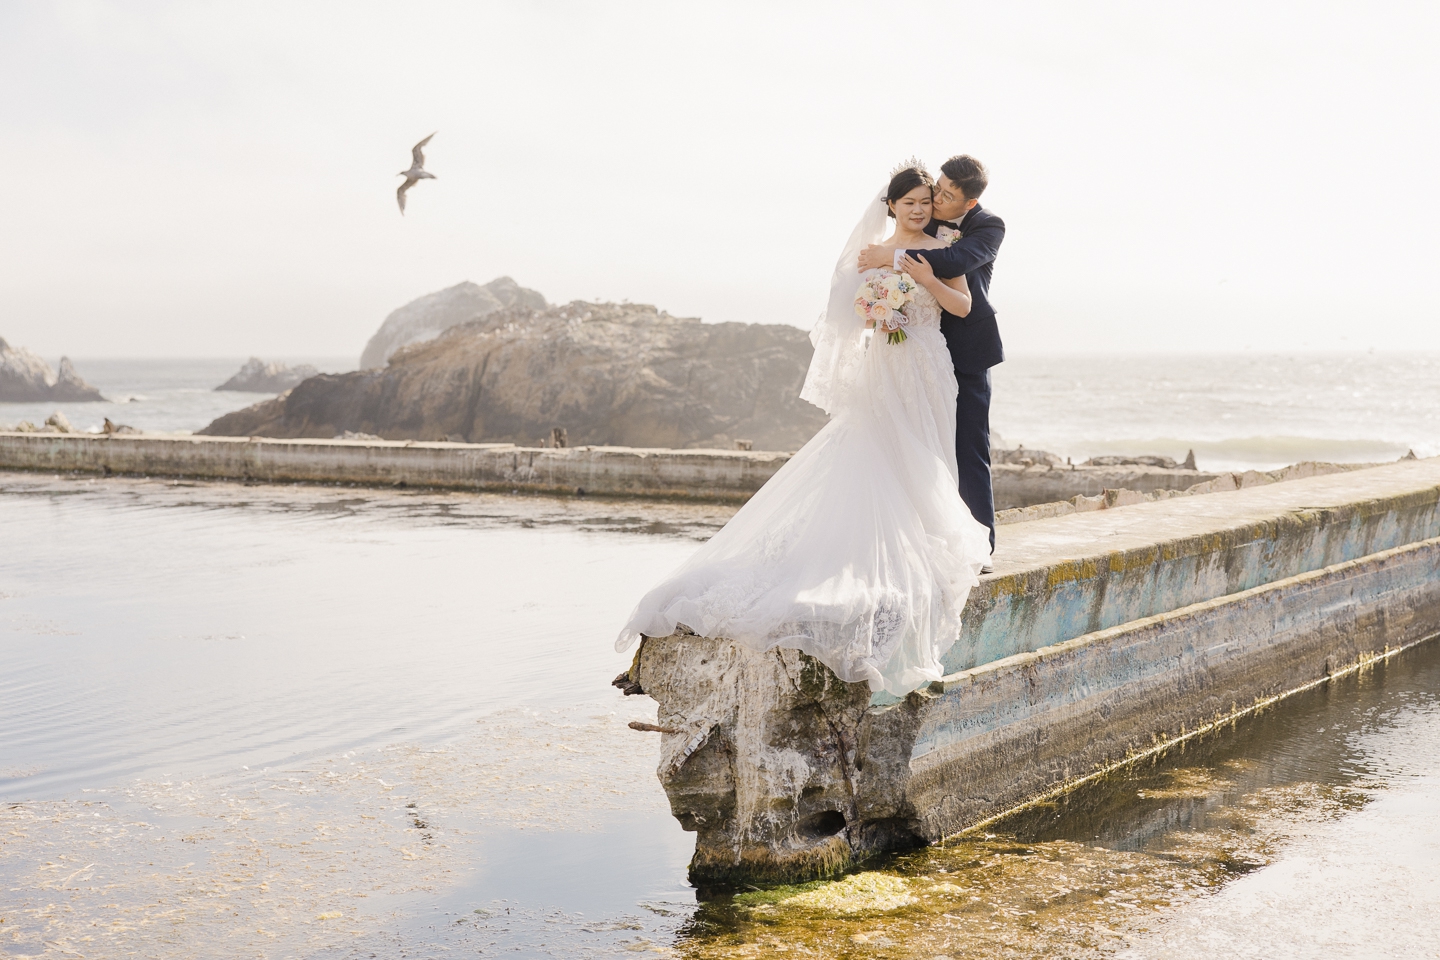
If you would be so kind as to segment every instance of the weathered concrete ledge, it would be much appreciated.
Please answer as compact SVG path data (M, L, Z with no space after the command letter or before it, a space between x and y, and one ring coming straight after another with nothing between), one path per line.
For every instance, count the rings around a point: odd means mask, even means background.
M1396 649L1440 635L1440 538L1433 538L1091 634L952 675L892 709L877 711L864 740L878 744L899 732L908 744L908 761L898 777L886 776L885 763L871 763L858 775L862 819L903 817L921 838L938 839L1193 732Z
M600 447L544 448L512 445L405 441L241 438L152 434L109 435L0 432L0 469L97 472L278 482L333 482L568 494L580 492L604 496L655 496L744 501L790 459L787 452ZM1122 488L1139 491L1179 490L1216 477L1215 473L1143 467L1100 467L1052 468L999 464L994 470L997 509L1003 510Z
M1060 501L1048 500L1037 502L1044 491L1033 487L1019 491L1013 488L1025 478L1010 475L1014 468L1004 464L995 468L997 484L1010 487L1012 499L1030 501L1028 506L997 508L995 523L1001 525L1030 521L1173 498L1239 490L1281 482L1372 468L1384 464L1368 463L1333 463L1306 461L1275 470L1261 471L1226 472L1183 488L1156 485L1189 478L1178 471L1116 477L1096 494L1080 494ZM1142 490L1124 486L1128 482L1150 487ZM1417 459L1413 455L1401 459Z
M961 636L944 660L947 672L956 672L1022 652L1033 651L1074 637L1406 544L1440 535L1440 457L1224 493L1147 503L1002 527L994 574L972 591Z
M1168 490L1181 491L1200 483L1214 480L1222 474L1211 471L1141 466L1112 466L1108 467L1035 465L1029 467L1013 464L998 463L991 466L996 510L1005 510L1069 500L1077 496L1096 497L1108 490L1124 489L1149 494Z
M529 448L509 444L206 437L181 436L0 433L0 469L77 471L281 482L349 483L545 493L745 500L789 459L786 453L702 450L659 450L619 447Z
M842 683L821 664L791 650L756 654L723 640L680 635L644 641L630 676L658 702L663 736L659 775L681 825L698 833L692 876L698 883L792 879L827 874L871 853L941 839L1201 728L1440 631L1440 458L1206 496L1190 497L1003 527L995 573L975 591L947 678L896 703L873 700L866 685Z

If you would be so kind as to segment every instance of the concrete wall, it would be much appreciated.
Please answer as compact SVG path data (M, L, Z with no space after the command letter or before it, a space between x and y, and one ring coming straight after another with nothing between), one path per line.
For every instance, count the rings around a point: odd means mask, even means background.
M1000 527L994 576L985 579L970 595L961 636L943 661L949 674L1071 638L1402 545L1440 535L1440 458L1270 485L1254 489L1136 505L1098 512Z
M797 879L839 870L860 856L943 837L1073 784L1135 756L1392 650L1440 634L1440 462L1440 458L1210 495L1175 499L1002 527L993 574L972 595L953 673L900 701L879 702L864 684L844 684L819 663L792 651L753 652L722 639L678 635L644 640L629 676L658 702L664 762L658 773L681 825L698 832L692 879L699 883Z
M143 475L224 478L279 482L345 482L366 485L405 485L481 490L745 500L788 460L788 453L692 450L653 450L621 447L525 448L504 444L153 436L116 436L0 433L0 469L108 472Z
M1108 490L1124 489L1146 493L1168 490L1184 490L1196 484L1214 480L1220 475L1214 472L1139 466L1096 467L1043 465L1028 467L1012 464L995 464L992 468L992 480L995 497L995 510L1000 511L1068 500L1078 495L1097 496Z
M114 435L0 433L0 469L107 472L288 482L342 482L369 485L404 484L465 489L615 496L661 496L744 501L789 460L789 452L649 449L617 447L529 448L510 444L207 437L163 435ZM1138 467L1052 469L999 464L994 471L997 509L1020 507L1123 487L1134 490L1182 489L1217 476L1213 473Z
M1440 635L1440 538L1434 538L1087 635L1035 652L1012 657L949 677L902 705L875 712L869 719L881 727L913 729L905 777L877 778L882 764L860 764L861 816L909 816L924 839L939 839L1164 744L1253 708L1256 702L1292 692L1386 652ZM868 740L878 745L883 738L872 731Z

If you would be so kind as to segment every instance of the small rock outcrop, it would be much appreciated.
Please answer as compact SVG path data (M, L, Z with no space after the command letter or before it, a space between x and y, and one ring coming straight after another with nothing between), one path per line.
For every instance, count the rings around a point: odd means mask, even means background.
M0 337L0 401L11 402L65 401L72 402L103 401L103 397L98 389L85 382L78 374L69 358L62 357L58 374L42 358L25 348L12 346Z
M1166 469L1182 469L1182 464L1167 456L1151 455L1127 456L1106 455L1092 457L1081 464L1083 466L1111 467L1116 466L1145 466ZM1185 469L1195 469L1193 457L1193 450L1186 462Z
M219 418L200 432L207 435L330 438L348 431L392 439L510 442L532 446L561 435L570 446L595 445L731 449L739 437L761 450L795 450L825 424L825 414L797 397L812 353L806 332L786 325L729 323L702 324L699 320L673 317L648 305L577 303L540 310L518 305L451 328L436 339L402 348L385 368L312 377L278 397Z
M366 345L360 363L362 369L383 367L397 350L405 346L434 339L449 328L481 319L497 311L514 309L543 310L547 307L546 299L538 292L522 287L509 277L501 277L482 286L468 281L421 297L393 311Z
M224 383L214 388L217 391L232 391L262 393L280 393L319 373L317 368L306 363L292 367L278 362L267 362L252 356L239 371Z

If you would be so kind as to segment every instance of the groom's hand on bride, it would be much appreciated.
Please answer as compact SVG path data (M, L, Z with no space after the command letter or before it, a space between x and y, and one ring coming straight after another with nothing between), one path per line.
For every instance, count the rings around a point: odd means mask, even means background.
M932 266L923 258L915 258L904 252L898 260L899 269L906 273L923 286L928 286L934 281L935 277Z
M860 253L858 265L860 271L884 267L893 265L895 248L872 244Z

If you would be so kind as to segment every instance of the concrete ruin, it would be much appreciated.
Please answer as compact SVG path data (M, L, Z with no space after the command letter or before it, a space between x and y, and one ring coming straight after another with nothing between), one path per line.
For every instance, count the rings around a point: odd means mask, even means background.
M478 444L445 442L385 441L373 437L299 440L165 435L48 434L0 431L0 469L13 469L241 480L255 482L340 483L484 491L632 497L645 496L743 502L787 461L789 455L762 451L653 449L620 447L520 447L510 443Z
M755 449L748 440L744 449L680 449L582 445L537 447L505 443L393 440L353 432L332 438L287 439L131 433L125 437L75 434L60 440L13 431L0 433L0 468L94 472L279 482L334 482L541 493L673 497L744 502L790 459L790 453ZM1085 467L1059 469L1000 464L993 470L997 509L1022 508L1044 503L1049 511L1073 512L1075 504L1062 502L1075 497L1102 497L1119 490L1152 497L1168 491L1181 491L1231 475L1147 467ZM1035 518L1030 515L1002 516L1000 522ZM1087 510L1111 504L1085 503ZM1254 483L1271 476L1254 474Z
M681 826L698 834L690 879L700 885L800 880L833 874L872 854L940 840L1238 717L1269 702L1440 634L1440 457L1364 470L1013 524L1000 537L994 572L972 592L961 637L946 658L947 677L898 701L840 681L819 662L794 651L753 652L720 639L678 635L645 639L621 685L656 699L662 740L658 775Z

